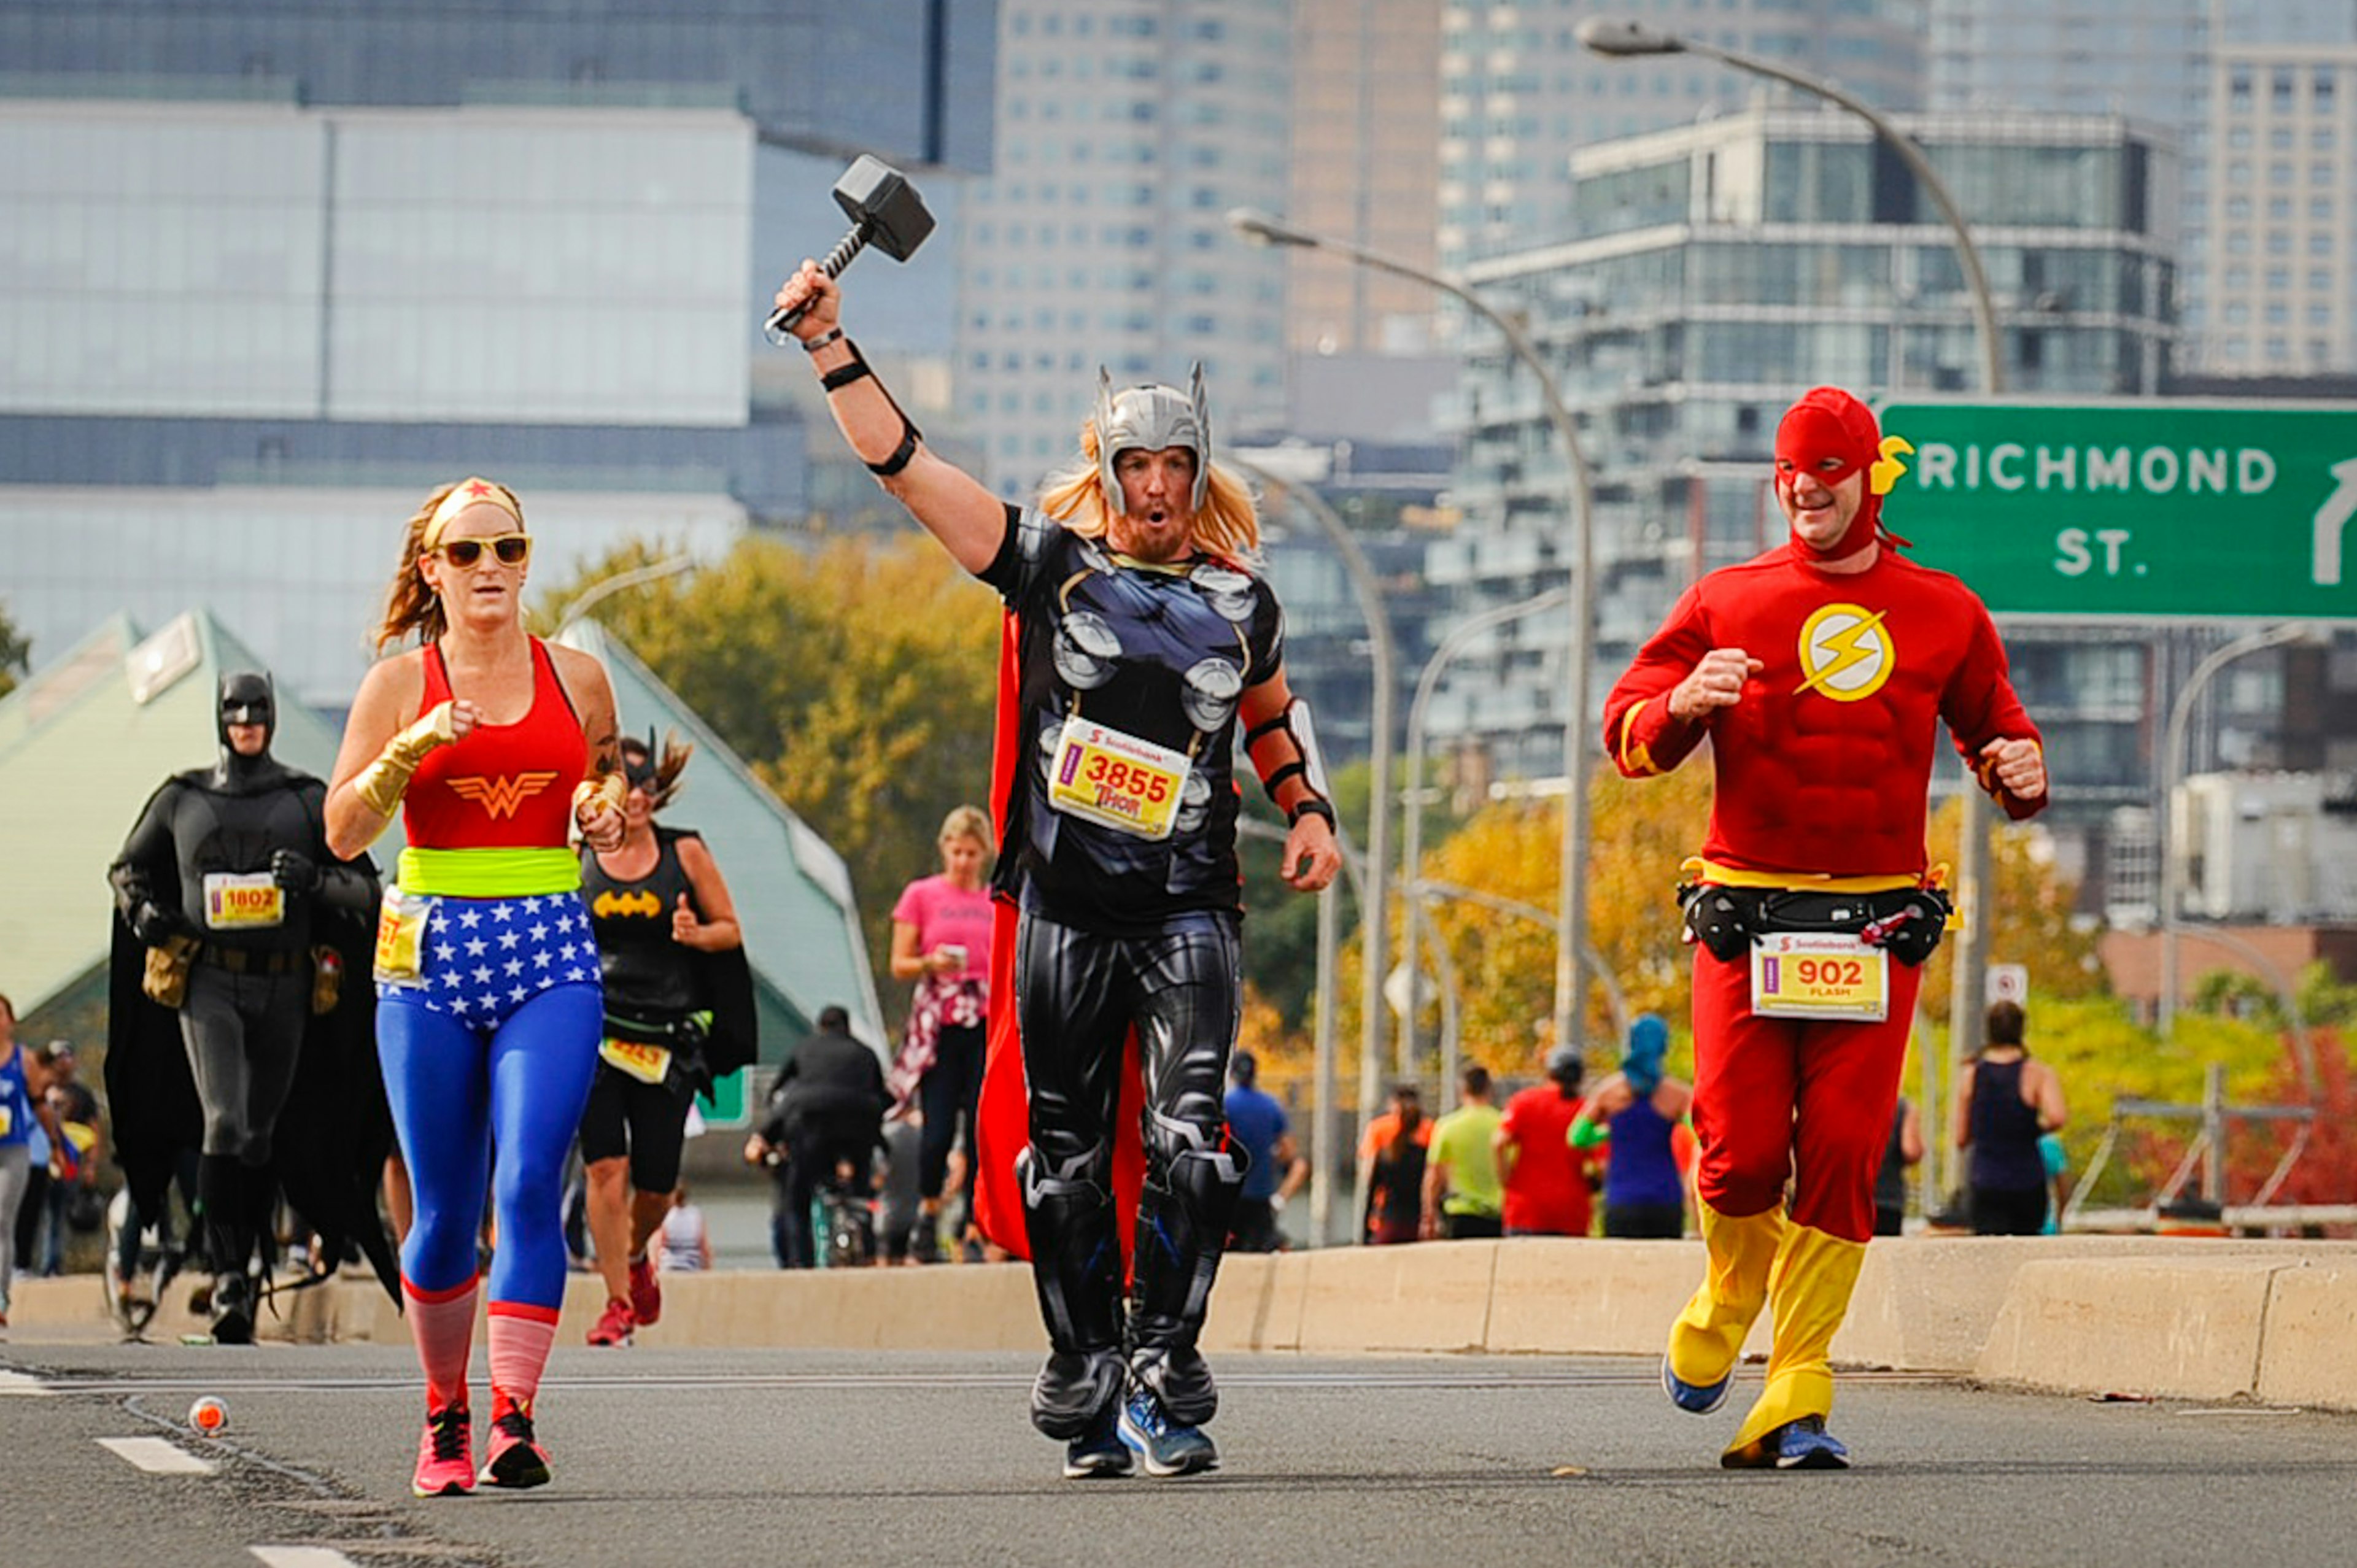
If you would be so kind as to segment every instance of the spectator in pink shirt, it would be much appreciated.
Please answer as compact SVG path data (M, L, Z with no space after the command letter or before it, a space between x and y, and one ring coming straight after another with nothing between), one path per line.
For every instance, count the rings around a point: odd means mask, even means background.
M993 845L990 822L981 809L966 804L948 813L938 839L942 872L909 884L893 910L891 973L916 985L901 1046L888 1079L897 1105L919 1104L923 1119L919 1160L920 1212L911 1253L921 1262L937 1262L940 1216L949 1154L962 1145L969 1171L974 1167L976 1108L984 1072L993 921L985 877Z

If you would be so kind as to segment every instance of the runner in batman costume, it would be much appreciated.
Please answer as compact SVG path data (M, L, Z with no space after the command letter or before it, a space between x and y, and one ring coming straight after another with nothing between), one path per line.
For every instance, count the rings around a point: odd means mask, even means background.
M141 1219L160 1214L176 1165L188 1149L198 1148L197 1233L214 1279L213 1336L225 1344L252 1339L256 1290L276 1251L267 1220L280 1194L318 1233L323 1255L333 1260L358 1245L392 1292L398 1272L376 1208L376 1187L392 1133L375 1050L367 971L378 887L372 862L340 862L325 847L322 780L282 765L269 752L276 724L274 691L266 673L225 673L219 684L217 764L172 776L151 797L109 873L117 905L110 966L110 1046L105 1069L118 1158Z

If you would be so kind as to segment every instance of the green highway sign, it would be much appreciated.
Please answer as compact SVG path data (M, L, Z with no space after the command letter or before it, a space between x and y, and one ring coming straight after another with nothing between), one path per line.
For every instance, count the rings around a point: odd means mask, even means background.
M1996 612L2072 617L2357 618L2357 404L2212 403L2143 400L2093 403L1900 403L1878 412L1885 437L1901 436L1915 448L1885 505L1889 528L1914 542L1913 559L1959 575Z
M716 1079L709 1094L703 1097L697 1108L706 1126L719 1128L737 1128L748 1125L750 1121L748 1101L748 1073L740 1069Z

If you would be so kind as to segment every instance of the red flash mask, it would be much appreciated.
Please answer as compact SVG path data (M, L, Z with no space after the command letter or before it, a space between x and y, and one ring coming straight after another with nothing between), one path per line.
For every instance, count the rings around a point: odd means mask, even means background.
M1775 449L1775 482L1780 498L1789 499L1796 476L1806 472L1829 488L1863 470L1870 472L1879 455L1879 433L1873 412L1851 394L1838 388L1818 387L1806 393L1787 411L1779 425ZM1881 503L1870 482L1865 486L1858 509L1844 535L1830 547L1802 546L1819 560L1839 560L1854 554L1876 540Z

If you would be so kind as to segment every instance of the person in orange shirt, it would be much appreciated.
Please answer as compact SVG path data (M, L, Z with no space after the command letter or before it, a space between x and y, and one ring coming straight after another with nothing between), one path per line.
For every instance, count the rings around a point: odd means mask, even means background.
M1419 1238L1421 1195L1426 1154L1432 1135L1432 1124L1424 1115L1418 1089L1405 1082L1394 1088L1391 1111L1371 1120L1361 1138L1359 1152L1361 1190L1365 1196L1361 1239L1370 1245L1408 1243Z

